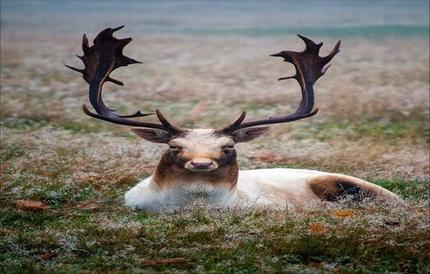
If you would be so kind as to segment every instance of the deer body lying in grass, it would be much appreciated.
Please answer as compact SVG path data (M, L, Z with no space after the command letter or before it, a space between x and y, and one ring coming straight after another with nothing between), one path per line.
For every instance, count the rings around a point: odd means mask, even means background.
M141 121L134 118L153 114L139 112L129 115L119 115L105 105L102 99L102 87L106 80L123 86L121 81L110 78L110 73L117 68L139 62L123 55L123 49L132 39L116 39L112 34L122 27L114 29L108 28L101 32L94 40L94 45L90 47L84 34L82 46L84 55L79 57L85 65L84 69L69 68L81 72L85 81L89 84L89 99L96 112L92 112L83 104L83 110L88 116L113 123L134 127L131 131L148 141L170 146L162 155L153 175L139 183L125 194L125 202L127 206L146 210L162 210L183 207L192 203L196 200L202 200L209 205L226 208L233 207L261 206L275 208L295 207L325 201L335 202L347 196L356 202L369 197L389 201L402 201L395 194L381 187L363 180L345 175L310 170L279 168L271 169L239 170L235 148L236 143L251 141L269 131L269 124L285 123L313 116L319 111L314 108L314 96L313 85L326 71L328 64L339 51L340 40L326 57L320 57L318 52L323 43L316 44L308 38L299 35L306 45L304 52L285 51L272 55L283 58L294 65L297 74L279 79L295 79L301 87L302 99L296 111L292 114L276 116L258 120L245 121L245 111L232 123L226 127L218 129L188 129L176 127L169 122L159 110L155 110L159 123Z

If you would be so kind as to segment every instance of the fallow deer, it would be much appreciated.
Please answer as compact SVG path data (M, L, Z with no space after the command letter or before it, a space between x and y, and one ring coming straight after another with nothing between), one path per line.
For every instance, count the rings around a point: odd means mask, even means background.
M170 147L163 153L153 175L143 180L125 194L125 202L127 206L146 210L163 210L186 206L196 199L202 199L209 205L226 208L251 206L276 208L295 207L322 201L337 201L346 196L352 197L353 202L368 197L381 199L387 201L402 201L397 195L375 184L350 176L311 170L282 168L247 170L239 170L236 155L235 147L237 143L250 141L266 133L270 128L266 125L290 122L314 116L318 111L314 106L314 94L313 85L326 71L332 58L339 52L340 40L326 57L320 57L319 53L322 43L317 44L304 36L298 35L305 42L305 50L300 52L286 50L273 55L293 64L296 70L296 75L278 79L294 79L300 84L302 99L297 109L293 114L270 117L258 120L245 121L245 111L231 125L218 129L187 129L172 125L158 109L154 111L160 123L148 122L132 119L152 114L139 111L130 115L118 115L102 101L102 85L107 81L123 86L122 82L110 77L110 73L117 68L140 62L123 55L123 49L132 39L116 39L112 34L124 26L116 28L107 28L97 35L91 47L85 34L82 41L83 56L78 56L85 65L84 69L70 68L83 74L83 78L89 85L89 100L95 111L91 112L84 103L83 111L91 117L117 124L134 127L132 131L145 140L157 143L166 144Z

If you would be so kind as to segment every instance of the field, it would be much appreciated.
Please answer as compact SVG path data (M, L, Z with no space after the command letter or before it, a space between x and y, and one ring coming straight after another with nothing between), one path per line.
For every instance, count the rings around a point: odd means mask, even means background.
M274 126L269 134L251 143L237 145L241 169L268 167L297 167L344 173L362 178L383 186L404 198L411 207L360 205L332 205L313 211L230 210L226 211L195 207L172 213L158 214L133 211L123 206L123 193L151 173L164 147L146 142L133 135L128 129L89 118L82 113L81 104L87 101L87 86L78 74L64 68L64 64L81 66L73 54L80 54L80 37L24 36L9 34L1 38L1 162L0 203L0 273L84 273L161 272L256 273L260 272L313 273L430 272L429 173L429 44L426 38L343 39L340 53L327 73L316 85L317 105L321 112L314 117L285 125ZM127 55L144 62L114 72L113 77L125 82L125 88L106 84L104 96L107 104L122 113L159 108L177 124L186 127L221 127L234 119L242 110L247 110L249 118L294 111L299 100L299 87L294 81L277 82L277 78L292 75L293 67L268 56L287 48L299 50L303 46L295 36L251 38L247 37L198 37L153 35L146 38L136 38L127 49ZM43 207L35 211L23 210L16 200L43 201ZM336 41L332 38L311 37L325 42L322 54L327 54Z

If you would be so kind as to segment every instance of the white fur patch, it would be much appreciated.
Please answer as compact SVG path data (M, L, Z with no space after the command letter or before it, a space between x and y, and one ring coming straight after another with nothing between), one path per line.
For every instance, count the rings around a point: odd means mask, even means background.
M126 205L133 208L137 208L152 211L164 211L184 207L188 205L199 201L211 206L227 208L228 207L242 207L259 206L282 207L291 206L293 201L289 201L289 197L294 197L301 200L305 199L309 199L310 192L306 183L306 180L313 176L328 174L326 173L309 170L287 169L260 169L254 170L239 171L239 176L237 186L232 190L219 187L214 187L203 182L192 182L188 185L184 186L173 187L168 190L159 191L153 186L152 177L145 179L125 194Z
M169 211L185 207L194 204L199 204L212 207L223 208L238 204L233 191L232 192L228 189L217 187L207 184L194 182L189 184L170 188L167 190L155 190L151 185L151 176L134 187L125 194L126 205L133 208L143 209L149 211Z
M182 147L185 151L194 152L199 154L210 153L218 153L222 146L229 145L234 145L234 141L230 138L226 136L221 136L215 135L213 129L193 129L188 132L185 136L172 139L169 144L178 146Z
M293 207L311 207L320 202L320 198L313 193L307 182L312 178L324 175L334 175L352 178L348 176L311 170L297 169L287 169L279 168L277 169L263 169L239 171L238 181L236 186L232 189L217 187L213 187L203 182L193 182L186 186L176 187L171 188L167 191L158 191L152 186L151 177L146 179L127 192L125 196L126 205L130 207L153 211L163 211L181 208L199 201L204 205L225 208L239 207L241 208L258 207L275 208L279 209ZM400 200L396 195L384 189L385 196ZM376 185L362 181L367 185L377 187Z

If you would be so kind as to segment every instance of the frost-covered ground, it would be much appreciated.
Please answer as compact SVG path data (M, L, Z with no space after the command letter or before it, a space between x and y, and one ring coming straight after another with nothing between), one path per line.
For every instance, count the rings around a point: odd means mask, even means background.
M405 208L389 205L330 205L314 211L231 210L222 212L198 206L168 214L152 214L130 210L123 206L123 193L152 172L164 147L142 141L125 128L89 118L81 112L81 104L87 101L87 86L77 73L64 68L64 64L82 66L73 54L80 54L80 32L63 22L75 21L80 28L85 27L72 17L81 11L68 1L55 5L45 1L46 8L53 9L52 18L32 17L33 1L22 3L28 14L19 20L20 6L4 6L10 13L2 13L1 53L1 170L0 193L0 273L98 273L163 272L256 273L264 272L311 273L430 272L429 170L429 40L420 27L413 34L391 27L383 31L394 31L396 35L369 38L343 33L340 28L335 36L342 37L342 48L332 67L316 84L316 98L320 113L314 117L285 125L274 126L269 134L251 143L238 144L240 168L279 167L294 167L346 173L382 185L403 197L412 206ZM104 96L108 105L122 113L159 108L176 124L186 127L221 127L232 121L243 109L251 118L294 111L299 100L299 87L294 81L277 82L278 78L293 74L292 66L267 56L285 49L302 49L302 42L293 35L191 35L164 33L160 31L144 35L134 35L134 41L127 47L126 54L145 63L114 71L113 77L125 82L125 88L106 84ZM143 29L158 26L164 30L172 28L167 19L184 26L195 21L181 21L181 10L172 19L167 12L163 20L155 13L144 17L134 14L135 18L146 18L147 24L132 24L117 35L122 38L139 25ZM101 9L95 1L83 10L92 12L99 25L105 17L104 13L112 14L112 9ZM337 40L332 36L309 35L316 41L324 41L323 54L327 54ZM358 6L357 13L369 14L373 21L382 10ZM30 200L43 202L31 212L17 200ZM408 2L394 12L394 22L403 18ZM330 12L346 8L337 2L330 2ZM214 9L229 18L228 5ZM252 15L241 19L248 24L257 22ZM283 18L274 8L272 18L274 22ZM209 28L214 20L208 17L203 26ZM414 15L412 24L426 19ZM291 9L296 19L300 19L299 10ZM87 29L94 30L98 25L89 25ZM317 22L322 17L316 16L311 21ZM27 27L34 22L34 30ZM97 33L89 32L90 39ZM47 24L53 19L57 24Z

